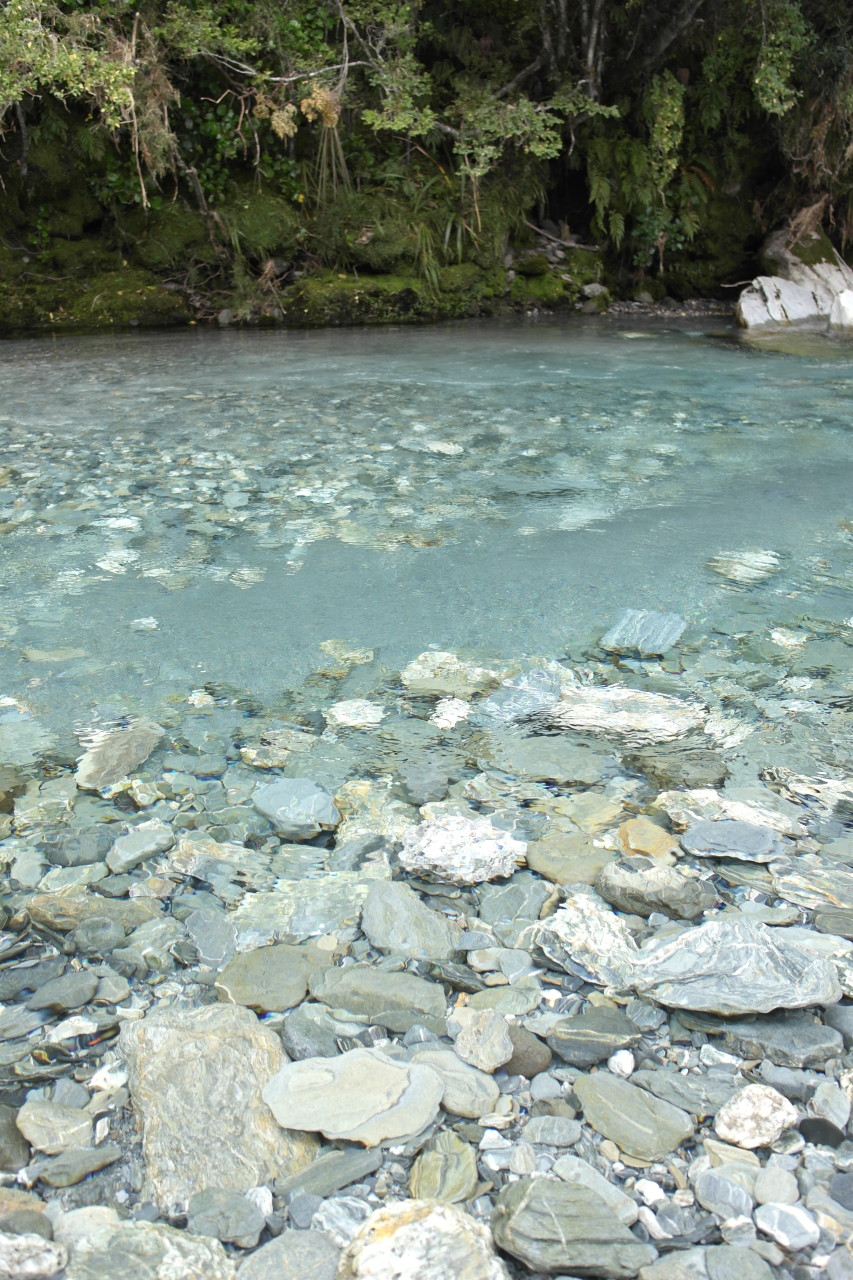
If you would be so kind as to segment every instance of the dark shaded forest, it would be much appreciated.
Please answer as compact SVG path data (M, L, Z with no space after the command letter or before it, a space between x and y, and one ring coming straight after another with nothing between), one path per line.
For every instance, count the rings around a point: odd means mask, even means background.
M0 10L0 307L3 328L144 323L211 318L224 308L236 319L306 324L483 314L507 308L575 306L592 283L619 297L733 297L732 286L755 273L757 249L768 232L781 226L823 228L843 254L853 242L853 13L847 0L461 0L449 5L401 0L7 0Z

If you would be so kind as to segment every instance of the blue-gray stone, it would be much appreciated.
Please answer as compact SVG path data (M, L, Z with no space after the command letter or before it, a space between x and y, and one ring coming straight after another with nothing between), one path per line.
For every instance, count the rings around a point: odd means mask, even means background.
M686 621L678 614L642 610L626 609L599 642L599 647L609 652L628 653L638 653L642 656L655 656L663 654L678 641L686 627Z

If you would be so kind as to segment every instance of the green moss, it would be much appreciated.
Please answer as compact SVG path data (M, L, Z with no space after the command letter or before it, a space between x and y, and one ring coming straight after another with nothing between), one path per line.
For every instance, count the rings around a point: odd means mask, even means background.
M549 260L545 253L537 253L518 259L515 264L515 269L518 274L527 277L542 277L548 275L550 268Z
M181 200L177 200L147 214L143 210L134 211L121 220L121 232L130 239L131 246L128 251L134 261L153 271L164 271L180 266L187 267L193 262L213 262L218 257L206 221L200 212L191 208Z
M550 272L546 275L530 277L518 276L511 282L510 297L511 301L522 306L558 306L573 301L574 291L567 293L566 282L556 273Z
M160 286L149 273L129 268L95 274L85 286L66 280L58 280L33 272L14 281L0 279L0 332L33 329L97 329L133 326L147 327L185 323L192 318L186 304L179 295Z
M416 275L393 275L357 276L326 272L311 276L286 290L280 302L284 324L300 327L358 324L414 323L492 313L499 282L469 264L447 268L441 274L444 288L434 292Z
M120 269L121 259L117 251L106 245L102 239L95 237L72 240L58 237L51 240L44 252L44 256L49 259L55 268L64 275L74 275L88 279L94 274L113 269Z
M836 256L835 251L826 233L822 229L814 231L789 247L791 252L806 266L813 266L825 263L836 264Z
M244 256L256 259L271 257L290 257L297 247L300 224L300 217L293 203L283 197L250 186L215 212L223 220L225 233L234 241Z

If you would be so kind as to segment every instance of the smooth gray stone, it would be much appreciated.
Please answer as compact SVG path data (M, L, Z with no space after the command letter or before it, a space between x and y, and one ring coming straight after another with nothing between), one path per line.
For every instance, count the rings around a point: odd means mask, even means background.
M77 953L88 956L107 956L115 949L124 945L125 931L120 921L104 916L95 916L83 921L68 937Z
M448 793L448 775L444 770L424 764L423 766L412 766L401 770L397 784L394 789L395 793L407 803L420 807L425 804L443 799Z
M19 1209L0 1215L0 1233L7 1235L37 1235L49 1240L53 1238L52 1224L46 1214L38 1210L32 1209ZM0 1264L0 1275L3 1275L2 1264Z
M336 1280L341 1249L324 1233L311 1230L286 1230L282 1235L266 1244L242 1261L237 1272L238 1280Z
M827 1025L839 1031L842 1035L844 1043L846 1049L853 1047L853 1004L843 1004L839 1003L824 1011L824 1020Z
M445 917L425 905L414 891L402 882L376 881L369 890L362 909L361 928L373 947L380 951L402 955L409 959L448 959L456 952L458 933Z
M626 1154L642 1160L654 1160L673 1151L693 1134L694 1127L687 1112L604 1070L592 1075L581 1076L574 1082L573 1089L583 1108L584 1118L595 1130L611 1140Z
M296 1192L304 1192L324 1198L346 1187L367 1177L379 1169L383 1158L381 1150L361 1150L355 1148L338 1151L334 1151L318 1157L305 1169L284 1178L276 1179L275 1190L285 1201Z
M759 1074L762 1082L767 1084L790 1099L804 1100L814 1088L818 1078L814 1073L784 1067L780 1067L765 1059L759 1067Z
M407 1139L421 1132L437 1115L444 1087L439 1074L426 1064L409 1064L394 1060L377 1050L355 1049L333 1058L306 1059L285 1064L263 1088L262 1098L283 1129L321 1132L331 1139L343 1139L372 1148L387 1139Z
M17 1112L15 1108L0 1104L0 1169L4 1172L17 1173L28 1164L30 1149L28 1143L16 1126L15 1119Z
M401 1033L420 1023L439 1036L445 1032L445 995L441 986L408 973L388 972L364 965L356 965L345 968L329 969L312 975L308 982L313 996L334 1010L343 1010L370 1025L376 1025Z
M661 746L635 751L622 757L624 765L645 775L662 790L679 789L717 788L723 784L729 774L726 764L716 752L703 749L692 750Z
M338 1022L328 1008L320 1003L306 1002L294 1008L282 1021L280 1033L284 1048L291 1059L298 1060L314 1057L336 1057L340 1051L337 1044L339 1033Z
M48 861L55 866L68 867L82 866L104 861L113 843L114 835L113 831L103 828L63 832L49 838L45 843L45 855Z
M612 1280L625 1280L636 1275L640 1267L653 1261L657 1255L653 1247L638 1240L596 1193L580 1183L569 1183L546 1178L522 1178L503 1187L497 1196L491 1222L493 1235L499 1247L534 1271L553 1273L575 1273Z
M581 1138L582 1128L580 1122L559 1115L553 1116L543 1115L533 1117L523 1126L522 1135L524 1141L531 1143L557 1147L573 1147Z
M793 1173L785 1169L768 1165L759 1172L753 1186L753 1193L758 1203L769 1203L794 1204L799 1198L799 1186L796 1178Z
M752 862L765 863L785 855L789 846L772 828L733 819L704 820L694 824L680 838L681 845L688 852L700 857L722 857Z
M709 1280L773 1280L774 1273L764 1259L751 1249L732 1245L721 1244L706 1247L703 1251L703 1261Z
M820 1065L830 1058L840 1056L844 1050L843 1037L839 1031L804 1018L792 1017L736 1023L726 1031L725 1040L727 1047L743 1058L769 1059L776 1065L802 1069Z
M50 959L33 963L24 963L0 971L0 1002L7 1003L15 999L24 992L32 992L62 974L66 964L66 958L60 955ZM6 1036L10 1034L8 1030L0 1030L0 1035Z
M714 1012L725 1015L834 1004L842 993L833 963L797 946L785 936L786 930L735 919L715 920L683 932L673 939L656 940L642 949L633 980L636 991L668 1007Z
M107 867L115 874L123 874L131 871L147 859L172 848L175 842L175 832L165 823L155 819L141 824L116 840L106 857Z
M220 966L233 956L236 948L237 936L235 927L225 912L206 909L200 909L190 913L184 921L187 932L198 952L199 963L204 966L214 968Z
M614 1051L635 1045L640 1037L639 1029L627 1016L617 1010L593 1007L583 1014L565 1019L554 1025L546 1037L547 1044L557 1056L570 1065L586 1068L606 1060Z
M711 885L695 876L687 876L675 868L663 865L650 858L636 857L610 863L601 868L595 880L596 891L608 902L619 910L646 917L655 912L660 912L672 918L693 919L714 906L718 898Z
M853 909L825 909L816 914L814 920L814 927L819 933L830 934L853 940Z
M364 1199L354 1196L335 1196L322 1201L315 1211L310 1224L311 1228L328 1234L333 1241L343 1247L350 1242L371 1212L371 1207Z
M424 1063L432 1067L442 1079L444 1090L442 1097L442 1107L451 1114L474 1119L478 1119L494 1110L500 1094L499 1087L493 1076L463 1061L454 1050L446 1047L444 1043L436 1041L414 1049L409 1057L412 1062Z
M620 1221L630 1227L637 1219L639 1206L635 1201L617 1186L609 1181L590 1164L585 1160L574 1155L566 1154L556 1160L551 1171L565 1181L584 1185L604 1201Z
M683 1075L676 1070L662 1069L639 1069L632 1074L630 1081L700 1120L712 1117L721 1106L732 1097L739 1087L738 1083L709 1075Z
M265 1225L265 1218L254 1204L244 1196L234 1192L214 1187L197 1192L190 1198L187 1209L187 1228L192 1234L209 1237L247 1249L254 1248Z
M757 1207L754 1213L754 1221L761 1231L768 1235L784 1249L792 1252L818 1244L820 1233L818 1225L812 1215L799 1205L764 1204Z
M307 778L292 778L280 780L257 789L252 798L255 809L270 822L276 831L283 839L298 842L312 839L323 829L335 828L340 822L341 816L328 792Z
M491 735L487 741L483 755L478 762L484 771L498 771L534 781L551 781L563 785L576 784L592 785L600 780L612 756L561 737L521 737L506 733Z
M47 1185L58 1188L66 1187L78 1184L92 1173L100 1170L120 1160L124 1153L118 1145L104 1143L97 1147L69 1147L54 1158L39 1162L37 1166L39 1179Z
M252 1009L259 1013L287 1010L297 1005L306 997L311 966L304 948L281 943L240 954L229 961L217 976L215 986L220 998Z
M80 1008L91 1001L97 989L98 979L91 970L85 969L77 972L71 971L40 986L27 1002L27 1009L36 1010L48 1009L58 1012L69 1012Z
M626 609L619 616L614 624L599 641L599 647L609 652L626 653L637 653L641 656L660 656L677 643L686 627L686 621L678 614L642 610Z
M502 921L535 920L552 891L539 877L530 872L518 872L507 885L488 884L477 887L476 895L479 905L478 916L489 925Z
M740 1185L731 1178L725 1177L724 1165L722 1169L708 1169L700 1173L694 1184L694 1190L697 1198L702 1206L724 1220L735 1217L750 1217L754 1204L753 1197Z
M148 758L163 736L164 731L162 727L152 722L140 720L125 727L112 730L102 737L80 757L75 775L77 786L82 789L99 790L113 785L127 776Z

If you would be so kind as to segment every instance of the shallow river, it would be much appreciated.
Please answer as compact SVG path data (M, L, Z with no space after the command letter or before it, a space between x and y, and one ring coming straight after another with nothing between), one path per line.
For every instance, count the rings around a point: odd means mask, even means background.
M318 643L332 636L378 648L381 663L393 671L426 647L477 647L501 658L572 653L595 641L624 607L679 611L693 628L761 631L810 619L839 624L853 611L842 577L853 481L853 351L829 345L803 357L751 350L726 335L658 328L635 330L612 321L488 323L421 329L303 333L197 332L15 341L0 346L2 461L0 496L0 689L54 731L129 712L154 711L163 696L222 680L268 699L318 666ZM775 552L775 572L754 586L737 585L706 566L719 552Z

